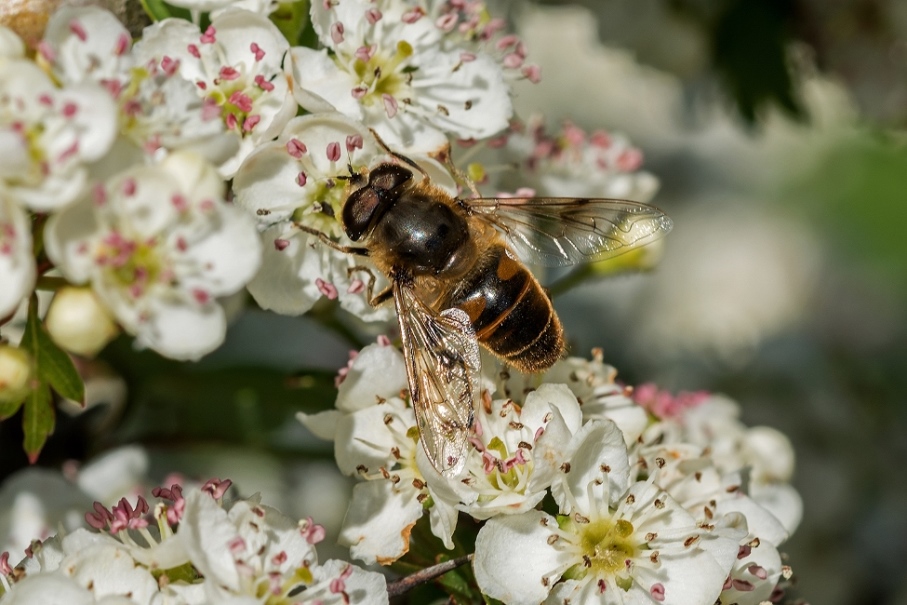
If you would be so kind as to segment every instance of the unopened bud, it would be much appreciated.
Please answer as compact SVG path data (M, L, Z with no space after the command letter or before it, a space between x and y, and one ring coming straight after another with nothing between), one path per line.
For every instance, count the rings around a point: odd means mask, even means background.
M5 345L0 345L0 404L17 403L26 397L30 391L31 385L32 364L30 355L24 350Z
M55 343L67 351L80 355L91 357L98 353L104 346L118 334L119 329L109 312L101 304L89 288L66 287L57 292L46 315L45 325Z

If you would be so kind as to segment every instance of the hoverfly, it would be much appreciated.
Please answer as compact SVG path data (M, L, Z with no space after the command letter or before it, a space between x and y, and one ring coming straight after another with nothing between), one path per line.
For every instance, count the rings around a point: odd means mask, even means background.
M319 237L324 244L347 253L366 256L392 281L388 288L372 297L373 273L368 284L370 303L375 307L393 297L401 334L410 392L424 450L433 466L444 475L456 475L465 463L468 437L479 392L480 360L479 343L507 364L525 372L540 372L555 364L565 350L562 328L550 299L524 263L560 266L613 257L654 241L672 230L672 221L661 210L643 203L611 199L571 198L456 198L431 182L425 170L408 158L391 151L374 132L379 145L398 162L385 162L361 174L350 169L350 190L342 209L342 224L348 237L363 246L341 246L322 233L301 225L303 230Z

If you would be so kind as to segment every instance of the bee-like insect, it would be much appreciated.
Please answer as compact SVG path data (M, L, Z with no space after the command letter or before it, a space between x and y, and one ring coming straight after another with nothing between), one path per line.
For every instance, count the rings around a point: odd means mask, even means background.
M609 199L565 198L455 198L429 180L427 173L415 162L391 151L379 141L400 163L382 163L364 174L350 173L351 191L342 209L342 224L348 237L364 246L342 247L314 231L327 244L349 253L368 256L392 284L369 300L375 306L393 297L400 329L411 397L423 447L431 463L440 473L457 474L464 463L475 403L479 396L480 357L477 342L511 366L525 372L539 372L552 366L565 350L561 324L547 294L521 260L553 267L612 257L651 242L669 232L673 223L661 210L642 203Z

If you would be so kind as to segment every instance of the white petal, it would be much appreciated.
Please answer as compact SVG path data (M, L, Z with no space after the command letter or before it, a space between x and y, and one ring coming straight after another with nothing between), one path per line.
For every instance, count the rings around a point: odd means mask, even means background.
M79 586L77 582L61 574L40 574L38 575L29 575L21 581L13 585L9 593L4 595L3 600L4 605L33 605L39 603L43 605L92 605L96 602L92 593Z
M327 581L340 576L349 568L353 568L344 581L344 592L349 598L349 602L358 605L387 605L388 601L387 585L385 577L381 573L364 570L345 561L329 560L322 565L313 569L313 575L316 581Z
M212 351L223 342L226 332L226 321L223 309L214 302L198 307L190 306L183 302L159 299L149 301L152 311L147 321L135 326L137 344L151 348L173 359L195 360ZM112 307L114 314L120 317L118 307Z
M223 50L223 63L235 66L241 64L249 66L255 65L256 69L264 73L273 73L280 72L284 53L290 48L286 39L272 22L265 16L245 10L238 9L222 13L210 22L217 32L217 43ZM259 62L249 48L253 43L258 45L259 49L265 53Z
M23 42L19 36L9 28L4 26L0 26L0 57L9 59L14 58L23 58L25 48Z
M158 585L148 569L138 565L128 553L127 548L113 544L97 543L65 557L61 564L60 569L80 584L89 589L98 597L111 596L127 596L135 603L150 605L152 598L158 591Z
M411 486L404 485L396 486L389 480L374 480L357 484L353 490L352 499L339 538L340 543L350 547L351 556L368 564L376 563L387 564L404 555L409 549L409 538L412 527L423 514L423 506L415 499L419 492Z
M394 347L377 344L371 344L362 349L353 361L349 371L338 389L336 407L341 411L350 412L374 406L377 398L387 399L398 396L400 392L408 387L405 365L402 353Z
M432 125L459 138L487 138L507 128L513 111L509 88L505 81L500 66L488 56L480 54L472 61L462 63L458 52L448 53L436 50L426 50L418 55L418 63L420 70L414 73L413 87L418 87L418 104L436 113L430 120ZM429 78L433 83L429 86L419 87L421 78ZM437 111L440 104L446 108L446 112Z
M311 432L318 438L329 441L333 441L335 437L337 429L337 425L343 414L336 410L328 410L314 414L306 414L302 412L297 413L296 418L300 422Z
M622 433L612 421L590 421L575 435L573 440L566 448L565 456L569 462L569 471L561 474L552 485L552 494L563 512L568 513L578 512L586 516L608 504L614 505L625 493L629 477L629 460ZM599 484L599 479L606 479Z
M182 543L193 565L209 580L224 586L234 591L238 591L240 579L230 549L230 544L238 535L235 526L229 521L227 513L214 500L211 496L198 490L192 490L185 498L185 508L177 536Z
M113 78L123 73L128 67L128 48L131 43L129 32L113 14L106 10L92 6L77 7L64 5L51 16L44 34L44 40L53 48L54 56L52 63L54 74L66 84ZM120 45L125 43L126 47L119 51Z
M182 194L193 200L220 200L224 198L225 185L215 168L201 156L188 151L178 151L169 155L159 165L171 175Z
M27 214L9 196L5 191L0 191L0 282L4 286L0 290L0 317L5 317L13 313L23 299L29 295L34 287L36 279L36 268L32 248L31 225Z
M251 218L239 208L225 204L218 207L219 220L216 225L216 230L205 238L190 245L185 254L194 266L204 268L201 272L197 270L181 277L181 288L188 290L201 289L214 296L220 297L232 294L238 291L253 278L260 266L262 255L261 245L258 233ZM179 230L173 230L170 235L179 236Z
M402 406L402 402L397 398L382 405L372 405L364 409L343 415L337 423L335 438L335 459L341 472L348 475L356 474L358 467L363 466L373 473L380 467L389 467L395 462L394 447L403 450L415 447L414 443L402 443L398 440L403 437L409 428L415 426L415 417L409 409L402 410L407 416L406 420L392 413L398 411L391 408L394 402L398 403L397 410ZM384 424L387 418L392 418L393 428Z
M258 272L248 283L248 290L258 304L265 310L272 310L283 315L299 315L309 310L322 295L317 290L313 293L308 286L314 286L312 276L322 275L320 256L307 245L310 237L297 231L289 231L285 226L277 225L261 233L262 261Z
M545 599L552 584L556 581L555 571L571 561L568 555L551 547L547 542L552 533L548 527L557 528L556 519L540 511L530 511L519 515L494 517L480 529L476 541L473 566L477 582L483 593L510 605L536 605ZM544 577L549 580L548 585L543 584Z
M526 397L521 415L521 422L534 430L544 425L541 421L550 408L556 408L560 413L561 417L571 434L575 433L581 428L583 421L583 412L573 392L564 384L543 383L539 388L529 393Z
M750 485L750 497L767 510L780 521L789 534L793 534L799 525L803 515L803 501L796 489L786 484L763 484L755 483Z
M124 446L105 453L83 467L79 471L77 482L80 489L93 498L105 504L111 504L119 498L131 493L145 480L149 465L148 454L144 449L138 446Z
M89 199L82 199L51 216L45 228L45 248L49 257L71 283L80 284L90 279L94 265L94 260L91 255L88 243L95 235L98 228L97 220L92 203Z
M361 105L352 95L351 91L358 84L351 75L339 69L325 50L318 51L304 47L293 47L290 52L292 74L294 85L293 93L299 105L311 112L337 111L354 119L361 120L363 115Z

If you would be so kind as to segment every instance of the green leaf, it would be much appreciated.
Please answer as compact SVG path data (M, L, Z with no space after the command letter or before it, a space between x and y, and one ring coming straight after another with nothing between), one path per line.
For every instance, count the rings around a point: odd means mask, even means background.
M38 380L43 384L49 384L57 393L66 398L84 405L85 394L82 380L71 359L68 354L56 345L46 331L37 313L37 300L34 296L29 304L28 319L22 340L21 347L32 355L35 360Z
M270 19L281 32L288 41L291 46L297 45L304 31L309 23L309 2L306 0L301 0L294 2L282 2L278 4L278 8L269 16Z
M174 17L192 21L191 15L190 11L184 8L176 7L170 5L162 0L141 0L141 3L146 13L155 21L160 21L167 18Z
M445 590L458 601L467 603L476 602L477 592L473 587L465 575L458 569L449 572L440 577L438 581Z
M715 69L728 91L732 95L743 118L750 124L755 124L762 110L774 105L793 118L806 119L806 112L795 90L787 48L793 40L789 30L794 7L792 0L725 0L712 34L712 58Z
M23 416L24 442L24 448L30 462L34 464L49 435L54 431L55 417L51 399L50 389L43 383L38 386L26 397Z

